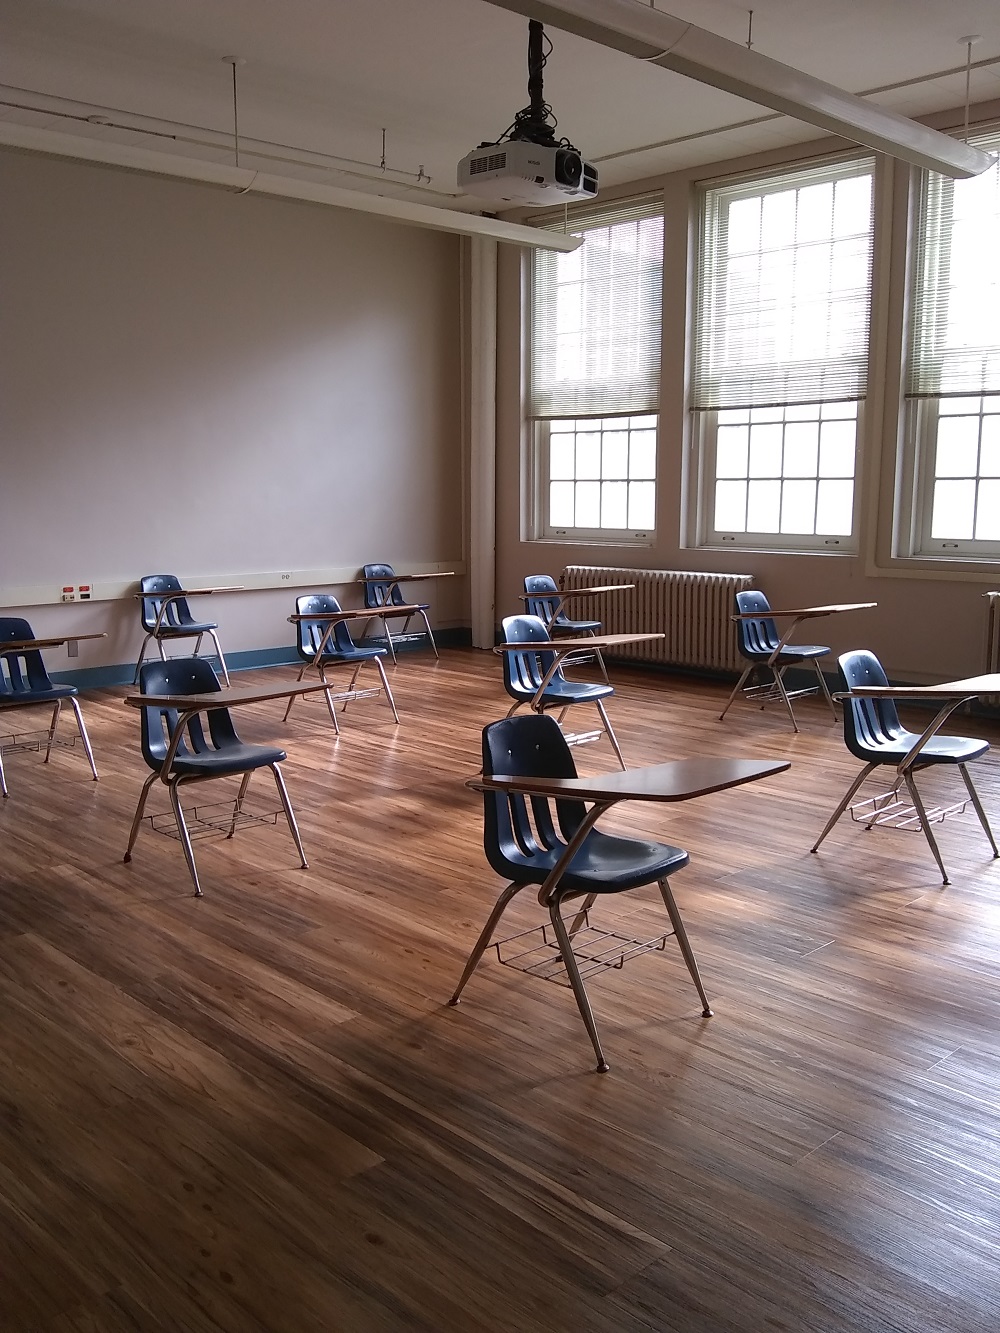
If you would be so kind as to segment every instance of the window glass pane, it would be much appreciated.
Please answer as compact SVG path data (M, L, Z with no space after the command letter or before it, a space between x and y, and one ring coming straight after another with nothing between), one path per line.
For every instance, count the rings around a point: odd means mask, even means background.
M616 430L604 432L602 444L602 478L627 478L629 462L628 431Z
M633 416L628 419L628 427L633 430L638 430L642 429L655 431L658 421L656 415L646 415L644 416Z
M813 534L816 496L816 482L812 480L794 480L783 483L780 530L784 533Z
M721 478L747 477L749 432L746 426L726 427L720 426L717 431L716 454L716 476Z
M819 475L823 477L853 477L855 466L855 449L857 430L856 420L842 422L838 421L824 422L821 427L821 435Z
M977 475L979 418L966 416L945 418L939 421L938 428L935 472L938 477L968 477Z
M777 477L781 476L783 431L780 424L769 424L765 425L751 425L750 430L749 461L749 477ZM760 531L772 531L777 529L767 528ZM751 530L755 530L752 523Z
M601 528L628 528L628 483L624 481L615 481L602 483L601 512Z
M982 399L978 397L962 397L944 397L938 400L937 407L939 416L979 414Z
M550 484L549 491L549 520L552 526L559 527L574 527L574 486L572 482L557 481Z
M980 481L978 492L975 535L976 539L995 541L1000 540L1000 480L994 478Z
M817 422L803 422L786 425L785 432L784 467L784 475L794 477L815 477L817 473L819 428Z
M550 479L570 479L574 476L575 454L575 440L573 435L551 434L549 442L549 465Z
M942 480L935 483L931 529L932 539L957 540L971 538L973 533L976 484L974 480Z
M600 432L582 431L576 436L576 477L581 478L599 478L601 474L601 437Z
M816 521L816 534L827 536L849 536L853 529L853 503L854 485L853 480L821 480L818 484Z
M601 489L600 483L595 481L585 481L576 483L575 510L575 526L587 528L598 528L600 524L600 511Z
M755 252L759 245L761 209L759 197L734 201L730 206L728 213L728 250L730 254L745 252Z
M777 533L780 529L781 481L749 481L748 486L747 513L747 530L751 532L768 533Z
M784 419L784 408L780 407L758 407L751 409L750 416L751 423L779 422Z
M716 483L714 523L715 530L721 532L746 532L746 509L747 487L745 481L733 481L723 480Z
M654 479L656 463L656 432L651 430L641 430L631 432L629 463L629 476L634 479Z
M744 424L750 421L750 414L749 409L725 409L719 411L717 415L718 423L720 427L725 425Z
M1000 475L1000 416L985 416L982 421L980 453L979 470L981 476L995 477Z
M629 483L629 500L628 527L633 530L652 530L655 526L655 483L651 481L642 481Z
M856 420L858 411L858 405L856 401L822 403L821 414L823 420L842 420L847 419Z

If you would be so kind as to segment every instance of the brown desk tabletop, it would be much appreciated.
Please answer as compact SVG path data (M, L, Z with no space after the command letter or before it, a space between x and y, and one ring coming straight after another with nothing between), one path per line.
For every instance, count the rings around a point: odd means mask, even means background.
M245 590L245 585L231 585L226 586L165 590L154 592L136 592L132 597L137 600L143 599L170 600L181 597L207 595L232 592Z
M572 652L597 648L610 648L639 642L664 639L666 635L662 632L650 632L648 633L627 633L523 642L515 642L496 645L493 650L497 653L526 650L534 650L540 652L555 652L562 655Z
M219 690L196 694L164 695L129 695L123 700L126 705L138 708L150 706L164 708L172 708L182 712L193 712L287 698L310 692L328 690L330 686L321 682L310 684L295 684L283 687L270 688L264 687L224 688Z
M786 610L772 610L752 612L734 613L732 619L737 620L790 618L794 617L800 619L815 618L837 613L874 608L878 605L875 601L866 603L838 604Z
M711 794L782 772L790 767L790 761L713 758L681 759L647 767L589 777L566 779L496 776L472 779L465 785L477 791L497 790L556 797L564 796L599 802L632 799L659 802L676 802Z
M373 608L350 608L345 610L335 611L324 611L307 614L295 613L286 617L290 623L316 622L325 624L334 621L342 621L358 619L371 619L373 614Z
M10 641L0 641L0 655L40 649L54 647L70 642L102 639L108 637L104 631L95 633L69 634L56 638L38 638L26 640Z
M989 673L983 675L927 686L879 686L861 687L838 694L835 698L868 697L878 698L969 697L1000 693L1000 673Z
M531 594L525 593L519 595L520 600L525 601L552 598L560 598L564 600L574 597L596 594L601 594L634 589L636 585L631 583L612 585L606 585L582 588L551 591Z
M354 581L361 584L385 584L394 585L402 582L426 580L444 577L457 576L457 571L424 572L407 574L395 574L390 576L370 577L361 577Z

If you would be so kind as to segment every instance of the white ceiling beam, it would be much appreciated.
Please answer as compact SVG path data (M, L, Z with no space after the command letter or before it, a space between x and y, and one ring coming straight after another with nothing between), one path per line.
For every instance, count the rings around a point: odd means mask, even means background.
M493 5L529 17L751 101L915 165L955 178L967 178L987 170L995 161L990 155L749 48L634 0L486 0Z
M388 220L461 235L487 237L517 245L567 252L577 249L582 242L580 237L399 199L385 197L224 164L116 142L0 121L0 145L227 187L237 194L260 194L283 197L380 216Z

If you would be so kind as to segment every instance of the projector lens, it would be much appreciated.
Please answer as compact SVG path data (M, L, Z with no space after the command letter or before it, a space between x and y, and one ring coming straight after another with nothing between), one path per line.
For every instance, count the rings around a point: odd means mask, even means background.
M555 176L558 184L573 187L579 186L583 172L583 164L582 159L578 153L566 149L562 149L557 152L555 166Z

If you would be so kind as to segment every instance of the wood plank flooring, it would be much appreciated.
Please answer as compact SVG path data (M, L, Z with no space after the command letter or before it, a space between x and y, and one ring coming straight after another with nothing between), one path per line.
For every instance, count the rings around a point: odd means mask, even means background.
M206 896L194 900L178 842L143 828L130 866L121 862L143 770L136 716L113 690L83 700L102 781L92 783L81 750L7 757L10 796L0 814L0 1329L18 1333L483 1331L624 1330L976 1333L1000 1326L1000 869L971 813L941 827L939 840L954 883L943 887L921 834L865 831L845 818L815 857L807 850L858 767L822 704L800 703L800 735L777 713L740 704L719 724L727 686L612 667L611 715L630 764L701 754L792 758L788 774L678 807L621 806L609 823L686 846L692 863L672 881L716 1014L706 1021L674 944L593 982L590 991L612 1071L600 1076L570 992L484 960L456 1010L445 1003L501 884L481 855L481 802L462 783L478 769L480 726L506 712L497 658L483 652L407 653L391 676L402 724L376 699L351 705L337 741L321 701L300 701L286 724L274 703L240 711L243 737L287 747L286 777L311 867L302 871L283 823L195 845ZM998 744L973 771L995 824L1000 827L1000 731L987 721L956 718L957 728ZM611 920L653 935L663 914L654 888L614 902ZM605 741L575 751L582 772L615 768ZM538 917L528 893L507 915L527 927ZM250 788L264 809L276 805L266 772ZM282 684L295 672L275 669L245 679ZM957 774L925 777L928 790L957 785Z

